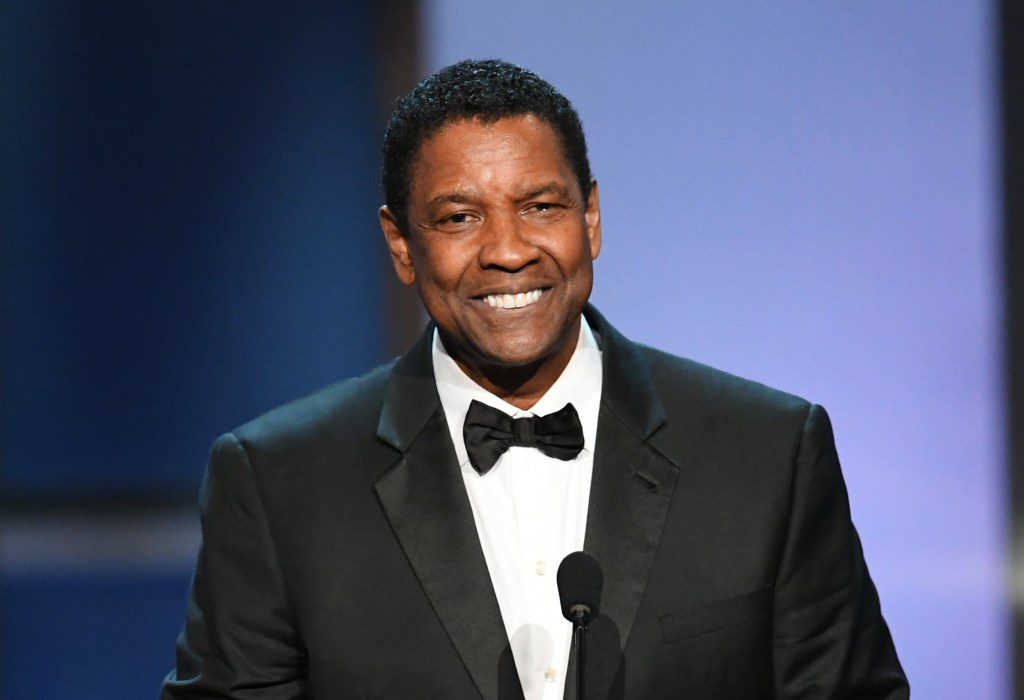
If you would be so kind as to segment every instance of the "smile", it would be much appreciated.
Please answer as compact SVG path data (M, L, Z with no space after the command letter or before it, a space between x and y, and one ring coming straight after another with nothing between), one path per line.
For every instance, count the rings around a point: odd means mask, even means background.
M543 296L543 290L539 288L531 291L512 294L492 294L486 295L483 299L490 307L502 309L522 308L535 303Z

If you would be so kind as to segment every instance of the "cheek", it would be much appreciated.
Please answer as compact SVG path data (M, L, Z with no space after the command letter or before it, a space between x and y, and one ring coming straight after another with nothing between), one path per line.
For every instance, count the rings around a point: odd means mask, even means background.
M429 272L426 276L430 286L438 293L452 292L457 289L461 275L461 271L459 267L452 264L454 261L447 259L440 259L430 266Z
M414 254L413 262L417 277L423 287L432 293L455 290L466 269L465 255L455 246L430 245L423 247L418 247Z
M576 278L588 276L592 268L593 258L589 244L586 240L576 239L560 248L556 254L567 277Z

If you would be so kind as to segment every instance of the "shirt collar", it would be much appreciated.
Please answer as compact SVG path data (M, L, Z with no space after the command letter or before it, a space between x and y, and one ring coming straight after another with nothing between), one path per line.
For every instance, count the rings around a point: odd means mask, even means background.
M584 436L584 450L592 453L595 444L602 383L601 352L586 318L581 316L580 333L575 350L568 364L556 381L530 410L521 410L482 388L463 372L446 350L435 327L431 353L435 380L460 467L469 461L462 434L465 416L471 402L476 400L514 417L541 416L560 410L566 403L572 403L579 414Z

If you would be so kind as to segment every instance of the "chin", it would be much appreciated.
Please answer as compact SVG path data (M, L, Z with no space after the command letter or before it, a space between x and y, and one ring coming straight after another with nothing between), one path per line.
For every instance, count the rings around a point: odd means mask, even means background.
M491 344L487 347L480 348L480 354L487 362L495 365L509 367L522 367L539 362L554 353L552 343L536 342L523 342L520 338L516 341L502 344Z

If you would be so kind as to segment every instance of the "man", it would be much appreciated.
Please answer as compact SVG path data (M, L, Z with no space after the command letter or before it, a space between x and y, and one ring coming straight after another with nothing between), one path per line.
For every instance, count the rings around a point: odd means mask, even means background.
M589 626L586 683L590 697L785 698L905 698L909 693L854 531L827 415L806 401L631 342L587 305L602 234L597 183L590 176L582 127L570 103L536 75L501 61L465 61L432 75L398 103L385 136L381 223L396 272L403 283L415 284L433 321L415 347L397 361L272 412L218 439L202 491L203 541L174 673L164 682L164 698L511 697L551 698L574 693L569 624L561 616L553 573L562 557L580 548L594 555L604 568L602 612Z

